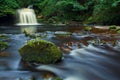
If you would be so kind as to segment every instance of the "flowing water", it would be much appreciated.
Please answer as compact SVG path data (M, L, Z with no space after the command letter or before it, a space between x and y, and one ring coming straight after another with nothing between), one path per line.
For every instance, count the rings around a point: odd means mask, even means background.
M66 80L120 80L120 68L119 70L120 64L120 46L119 42L120 38L119 34L116 39L116 44L107 43L105 44L100 43L102 38L107 38L105 35L103 36L96 34L82 32L81 34L80 29L80 27L57 26L21 26L23 27L17 26L13 26L9 27L5 26L0 26L0 33L2 33L6 34L10 37L9 44L9 48L8 48L4 51L1 53L8 54L7 56L0 56L0 80L32 80L32 77L34 77L38 80L47 80L45 79L44 78L45 74L54 75L58 76L63 79ZM42 38L53 42L58 46L59 46L61 50L63 53L63 60L60 62L53 64L46 64L27 63L27 64L21 61L21 58L19 54L18 49L23 46L26 41L30 39L29 37L25 37L25 35L21 32L27 31L32 34L36 33L36 35L41 35ZM57 34L62 34L67 32L67 36L61 36ZM95 40L97 41L95 44Z
M21 9L20 8L17 12L17 16L19 20L18 19L18 24L16 25L38 25L35 13L33 9L25 8Z

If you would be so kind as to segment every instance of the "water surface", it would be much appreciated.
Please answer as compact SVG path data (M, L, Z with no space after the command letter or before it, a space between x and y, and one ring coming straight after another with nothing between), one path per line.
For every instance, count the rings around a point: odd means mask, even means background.
M34 76L37 80L43 80L43 77L47 74L52 76L55 75L65 80L119 80L120 78L120 68L119 70L120 64L120 46L119 42L120 38L116 38L117 43L113 45L111 42L109 43L104 44L100 43L102 39L106 39L107 37L96 34L90 33L81 32L81 27L76 26L78 27L72 26L74 27L62 26L0 26L0 33L6 34L10 37L9 44L9 48L2 52L8 54L8 56L1 56L0 59L0 80L18 80L21 78L24 80L28 80L30 79ZM28 31L28 32L33 34L35 33L39 33L39 35L47 35L46 37L42 37L43 39L54 42L60 48L63 53L63 60L60 62L53 64L40 64L32 63L34 64L28 63L27 65L21 61L21 58L19 54L18 49L23 46L25 42L29 40L30 38L25 36L23 33L24 31ZM65 32L65 33L69 32L72 33L65 36L59 36L54 34L57 33L62 33L60 32ZM97 40L96 44L95 40Z

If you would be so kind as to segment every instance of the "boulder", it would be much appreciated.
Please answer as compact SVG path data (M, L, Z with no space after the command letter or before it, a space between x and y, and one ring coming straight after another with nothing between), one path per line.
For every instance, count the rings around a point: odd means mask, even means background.
M40 39L33 39L29 41L24 45L24 46L19 49L19 52L23 60L29 62L34 62L47 64L52 63L54 63L60 60L61 60L62 56L62 52L60 50L54 43Z

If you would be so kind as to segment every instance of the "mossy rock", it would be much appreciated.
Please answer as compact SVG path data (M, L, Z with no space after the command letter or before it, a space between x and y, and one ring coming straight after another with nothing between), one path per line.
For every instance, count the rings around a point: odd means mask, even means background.
M88 31L93 30L91 29L93 28L88 26L83 29L86 31Z
M10 39L7 35L3 34L0 34L0 41L6 41Z
M54 77L53 80L64 80L59 77Z
M20 55L21 55L23 60L26 61L31 62L44 63L45 64L54 63L60 60L61 60L62 56L62 54L60 50L54 43L39 39L33 39L29 41L28 40L27 45L26 43L23 47L19 49Z
M7 42L0 41L0 51L1 51L7 48L8 46Z
M118 27L114 25L110 26L109 27L110 30L115 29Z
M8 38L7 35L4 34L0 34L0 38Z
M115 30L118 32L116 33L120 33L120 29Z

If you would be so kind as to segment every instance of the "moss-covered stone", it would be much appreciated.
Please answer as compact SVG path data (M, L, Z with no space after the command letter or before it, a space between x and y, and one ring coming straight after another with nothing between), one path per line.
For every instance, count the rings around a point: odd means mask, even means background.
M120 33L120 29L115 30L118 32L116 33Z
M88 26L84 28L85 31L89 31L93 29L92 28Z
M7 42L0 41L0 51L1 51L7 48L8 46Z
M51 42L45 41L46 40L37 39L33 39L29 41L28 40L27 44L26 44L21 48L19 49L20 55L21 55L23 60L26 61L30 62L45 63L45 64L50 63L54 63L58 61L59 60L61 60L62 56L62 54L60 50L56 45Z
M54 77L53 80L64 80L59 77Z
M118 27L114 25L110 26L109 27L110 30L115 29Z
M3 34L0 34L0 41L6 41L10 39L7 35Z

